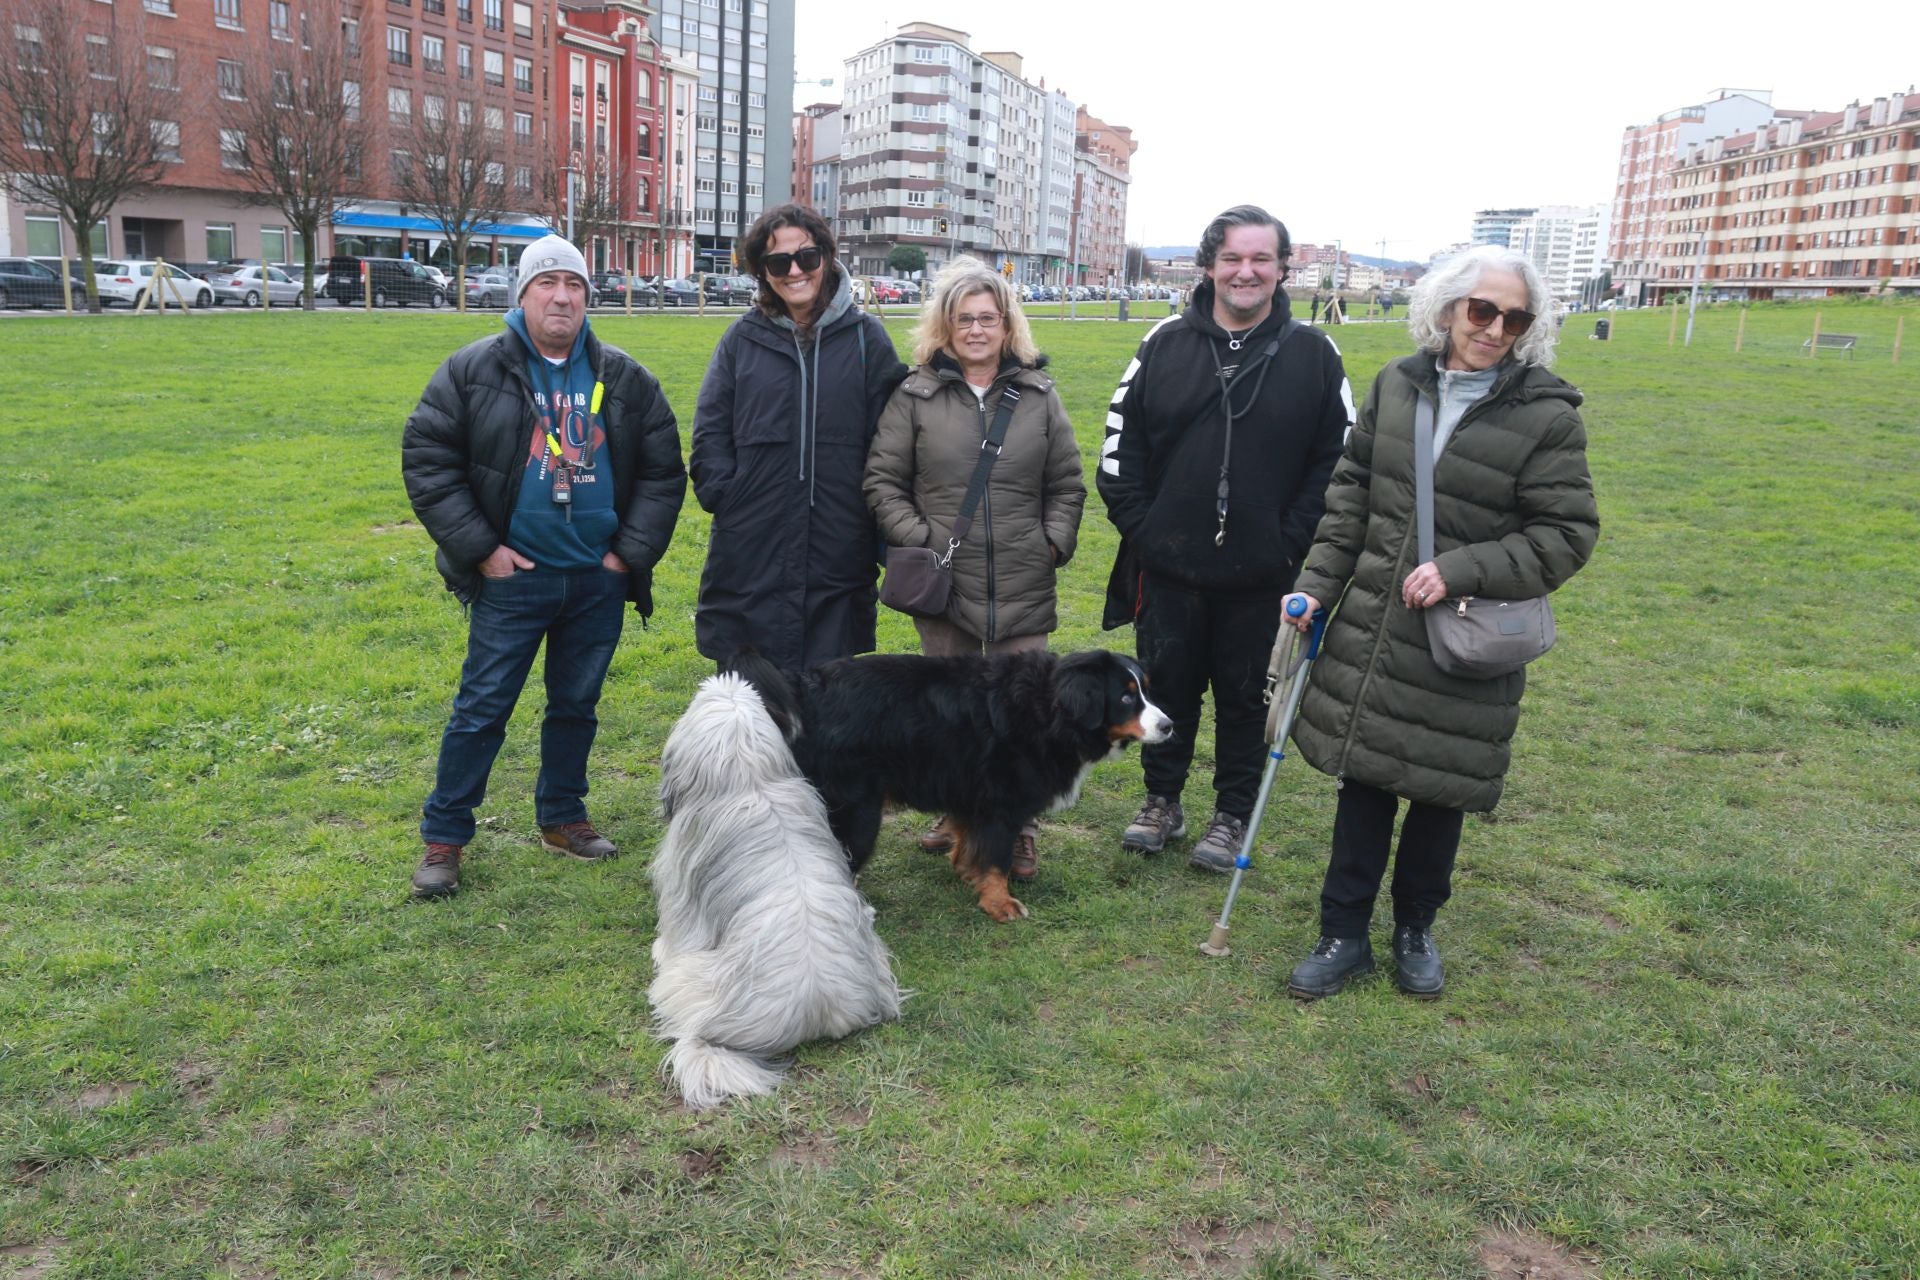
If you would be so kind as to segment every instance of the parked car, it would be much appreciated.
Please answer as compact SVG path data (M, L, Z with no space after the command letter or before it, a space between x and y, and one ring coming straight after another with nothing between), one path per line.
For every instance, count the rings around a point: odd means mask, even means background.
M660 287L663 293L666 306L692 306L697 305L701 295L699 290L692 280L683 278L664 280Z
M0 258L0 309L35 307L61 307L64 303L63 291L58 271L26 258ZM76 299L84 304L84 284L76 286Z
M87 276L78 257L69 257L65 262L67 274L70 278L75 307L84 307L85 303ZM56 291L59 287L59 277L62 261L59 257L33 257L28 260L45 268L54 274ZM63 297L57 305L64 305Z
M216 306L234 302L248 308L261 306L263 295L275 306L299 306L303 296L303 284L275 266L234 264L210 274L206 282L214 288Z
M880 304L898 303L904 300L904 294L893 281L885 278L874 278L869 283L869 291L873 301Z
M342 305L362 305L364 296L362 290L362 263L366 267L373 306L382 307L392 303L404 306L415 304L437 307L447 300L444 292L422 264L405 259L347 256L336 256L328 260L326 295Z
M466 278L466 302L469 307L511 307L514 294L515 274L496 267L476 274L470 272Z
M728 275L708 274L703 281L707 302L719 305L738 305L750 302L757 290L757 283L749 277Z
M623 307L627 305L628 293L632 293L632 304L635 308L657 306L659 298L659 292L656 286L643 277L616 273L602 273L592 279L600 301L609 307Z
M103 305L112 302L136 307L152 285L159 263L143 260L96 262L96 280ZM212 307L214 294L211 286L170 263L165 265L164 277L172 281L171 287L163 286L153 300L155 305L176 305L175 292L189 305L198 308Z

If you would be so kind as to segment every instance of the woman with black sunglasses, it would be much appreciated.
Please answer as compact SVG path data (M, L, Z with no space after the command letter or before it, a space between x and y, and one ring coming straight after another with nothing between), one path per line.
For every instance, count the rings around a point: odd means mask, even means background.
M1329 485L1326 510L1295 588L1307 611L1292 623L1304 631L1323 606L1334 609L1292 733L1307 761L1335 778L1339 789L1330 862L1321 893L1321 937L1288 979L1291 993L1307 1000L1329 995L1374 967L1368 924L1389 857L1399 802L1406 800L1391 889L1396 984L1410 996L1440 996L1445 976L1430 930L1447 897L1465 813L1491 811L1500 799L1526 678L1524 670L1486 680L1440 672L1431 657L1423 611L1474 596L1513 600L1544 596L1583 567L1597 542L1598 522L1576 389L1548 371L1556 333L1552 301L1529 257L1491 245L1461 255L1422 279L1412 295L1408 324L1419 351L1380 370ZM1416 531L1415 415L1422 400L1433 410L1434 558L1421 562Z
M875 648L878 533L861 488L866 456L881 410L906 373L882 322L858 309L827 222L811 209L789 203L761 214L739 243L740 263L760 284L754 305L722 335L699 393L688 465L697 498L713 518L696 615L696 644L703 655L720 663L748 643L781 668L794 671Z

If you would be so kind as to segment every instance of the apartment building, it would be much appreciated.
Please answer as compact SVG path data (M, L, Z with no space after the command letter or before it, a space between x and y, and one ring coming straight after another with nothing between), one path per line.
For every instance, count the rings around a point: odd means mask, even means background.
M1629 301L1644 302L1651 299L1656 268L1665 243L1667 208L1675 159L1682 151L1713 137L1727 137L1806 112L1776 112L1769 92L1720 89L1711 99L1664 113L1653 122L1624 129L1610 214L1607 254L1615 285Z
M1553 296L1565 302L1578 296L1585 281L1604 269L1605 211L1599 206L1557 206L1537 207L1532 215L1511 224L1508 230L1508 247L1529 257Z
M1533 216L1538 211L1534 208L1484 209L1474 214L1469 243L1474 246L1491 245L1510 247L1513 228Z
M1023 56L1012 51L974 52L968 33L929 22L911 22L847 59L842 112L840 234L856 273L883 274L893 246L912 243L926 251L930 272L961 254L971 254L1025 282L1100 280L1123 269L1127 170L1135 147L1130 131L1086 117L1063 91L1026 77ZM1074 253L1083 238L1102 252L1097 269L1091 256Z
M1696 279L1716 297L1760 299L1814 297L1883 290L1920 293L1920 95L1897 93L1835 112L1797 113L1745 132L1698 141L1675 154L1659 253L1654 257L1651 291L1654 299L1691 288Z
M815 103L798 111L793 115L791 185L794 201L813 209L833 224L838 217L841 108L840 103Z
M689 59L699 73L687 159L692 187L692 229L699 270L732 271L735 243L762 211L792 199L792 151L794 0L651 0L654 26L662 46Z
M1076 112L1075 153L1075 225L1074 284L1104 284L1124 282L1126 213L1131 157L1138 147L1128 127L1110 125L1080 107Z

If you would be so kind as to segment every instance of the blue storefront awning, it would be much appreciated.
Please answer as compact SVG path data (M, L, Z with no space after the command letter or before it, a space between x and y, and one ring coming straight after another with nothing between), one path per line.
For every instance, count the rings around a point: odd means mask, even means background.
M425 218L378 213L338 212L330 219L335 227L357 227L377 230L406 231L426 234L438 238L445 238L445 233L438 222ZM550 229L542 224L498 223L482 221L473 224L473 234L490 237L537 239L550 234Z

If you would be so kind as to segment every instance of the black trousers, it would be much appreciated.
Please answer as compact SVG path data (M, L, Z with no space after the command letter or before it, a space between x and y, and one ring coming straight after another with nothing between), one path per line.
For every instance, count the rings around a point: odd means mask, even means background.
M1355 938L1366 936L1374 905L1388 860L1399 796L1347 779L1341 784L1334 823L1332 853L1321 896L1321 928L1328 937ZM1446 902L1465 815L1459 810L1410 801L1402 828L1391 888L1394 924L1430 928L1440 907Z
M1203 696L1211 686L1216 724L1214 787L1218 809L1244 821L1251 816L1265 762L1265 706L1262 699L1267 664L1279 626L1281 593L1239 594L1195 591L1148 574L1143 584L1143 604L1136 621L1137 655L1148 677L1151 699L1174 721L1174 734L1166 743L1142 748L1145 783L1150 793L1179 799L1192 764Z

